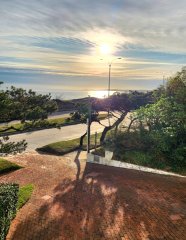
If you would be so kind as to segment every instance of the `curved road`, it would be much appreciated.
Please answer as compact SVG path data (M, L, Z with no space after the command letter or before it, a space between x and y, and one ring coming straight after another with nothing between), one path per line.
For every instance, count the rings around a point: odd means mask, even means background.
M86 124L76 124L78 125L65 126L60 129L53 128L51 129L47 129L36 131L26 133L18 134L10 136L9 142L10 141L16 141L14 142L20 141L24 139L26 140L28 144L27 151L31 150L35 150L36 148L41 147L45 145L59 141L66 140L68 140L80 137L82 134L86 132L86 128L87 128ZM91 126L91 134L95 133L97 130L97 132L101 132L102 131L104 127L97 123L93 123ZM100 122L105 125L108 125L108 119L104 120ZM110 120L114 122L114 119Z

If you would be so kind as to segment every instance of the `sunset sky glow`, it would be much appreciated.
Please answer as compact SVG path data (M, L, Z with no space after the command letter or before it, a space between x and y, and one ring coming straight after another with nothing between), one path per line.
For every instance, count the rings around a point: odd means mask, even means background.
M40 90L44 87L49 90L103 90L107 87L108 71L108 62L115 58L121 57L122 59L113 63L112 70L112 89L151 89L157 87L162 81L163 75L167 77L179 70L186 64L186 0L158 0L154 1L146 0L137 1L133 0L103 0L99 1L85 0L33 0L29 1L21 0L0 0L0 81L4 82L6 86L13 84L13 85ZM99 61L101 57L104 61Z

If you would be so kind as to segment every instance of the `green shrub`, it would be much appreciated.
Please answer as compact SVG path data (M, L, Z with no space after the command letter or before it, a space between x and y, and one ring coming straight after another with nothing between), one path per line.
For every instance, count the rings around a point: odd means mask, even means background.
M109 135L105 142L104 147L113 151L114 153L113 159L115 159L140 165L155 168L168 170L185 174L186 170L186 149L184 145L180 140L184 141L184 137L180 138L174 135L170 136L168 133L159 131L152 131L150 132L145 129L140 129L140 131L126 132L119 132L115 135ZM98 151L94 154L102 155L102 151Z
M104 144L106 148L113 150L117 153L123 152L124 148L126 150L144 150L144 151L150 148L152 144L152 138L150 138L149 134L145 130L142 132L137 131L131 132L118 132L118 134L116 135L112 135L108 136Z
M142 152L138 151L128 151L124 154L123 158L129 162L135 164L146 166L150 166L150 164L152 161L152 156L151 156L147 153Z
M153 154L149 152L137 151L127 151L122 157L122 159L123 161L138 165L154 168L160 169L164 169L166 167L166 163L164 158L160 156L157 159Z
M103 157L105 156L105 149L102 147L98 147L98 148L90 153Z
M0 240L5 240L10 226L11 221L14 217L16 213L16 208L18 199L18 195L19 185L17 184L1 184L0 187Z

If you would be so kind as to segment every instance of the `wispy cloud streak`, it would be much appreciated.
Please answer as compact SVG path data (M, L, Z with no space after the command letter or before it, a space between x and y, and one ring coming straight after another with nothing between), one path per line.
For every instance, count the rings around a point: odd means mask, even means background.
M79 84L83 87L87 77L91 77L103 78L107 73L107 64L99 62L99 44L106 42L112 46L115 56L119 56L123 58L122 62L116 63L112 73L115 80L116 86L118 83L117 79L123 79L129 78L132 80L140 79L159 80L165 71L168 76L173 71L179 70L186 62L186 0L163 0L150 1L148 0L137 1L133 0L104 0L100 1L80 0L52 0L34 0L30 1L18 0L0 0L0 80L7 79L3 74L9 69L7 74L18 72L23 75L23 69L26 78L26 73L30 74L30 71L39 71L43 74L66 76L68 79L77 77L77 82L72 82L75 89ZM67 78L61 78L64 85ZM19 78L16 74L15 80L19 82ZM97 87L101 85L98 80ZM40 78L41 84L44 79ZM118 86L121 86L121 80ZM80 75L83 79L79 79Z

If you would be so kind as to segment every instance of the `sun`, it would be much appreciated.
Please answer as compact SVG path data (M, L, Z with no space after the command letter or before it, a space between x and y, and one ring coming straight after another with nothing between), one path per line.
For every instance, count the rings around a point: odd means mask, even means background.
M108 91L101 91L97 90L99 91L93 90L95 91L89 91L89 95L92 97L99 98L103 98L107 96L108 95Z
M91 90L93 91L89 91L88 94L89 95L92 97L99 98L103 98L108 97L108 91L106 90ZM110 91L110 94L111 96L114 92L115 91Z
M103 44L101 44L99 48L100 49L100 53L104 55L108 55L111 54L112 50L111 46L109 44L105 43Z

